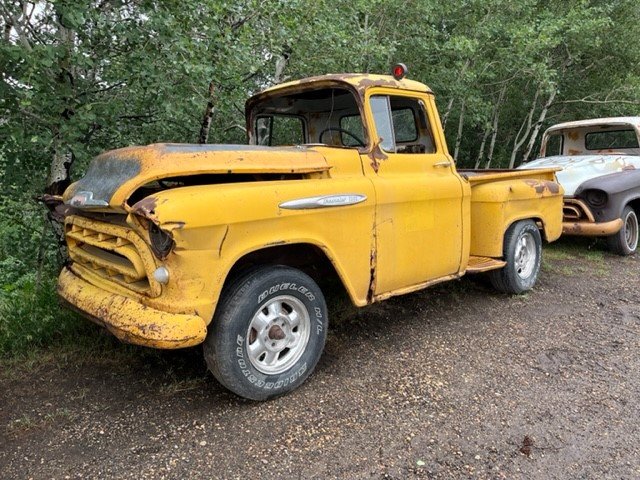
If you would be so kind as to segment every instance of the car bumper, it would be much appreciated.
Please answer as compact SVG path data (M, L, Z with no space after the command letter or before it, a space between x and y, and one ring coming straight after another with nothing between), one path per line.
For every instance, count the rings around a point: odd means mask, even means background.
M563 234L567 235L582 236L608 236L613 235L619 232L623 225L623 220L619 218L611 221L599 223L586 221L578 222L563 222Z
M65 267L59 275L57 292L61 298L84 316L107 329L123 342L161 349L174 349L192 346L202 343L206 336L206 323L200 316L189 314L175 314L161 311L145 306L133 299L103 290L87 282Z

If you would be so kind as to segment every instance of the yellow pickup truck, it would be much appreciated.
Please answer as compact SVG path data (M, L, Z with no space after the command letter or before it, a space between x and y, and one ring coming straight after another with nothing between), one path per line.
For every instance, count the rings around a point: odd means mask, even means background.
M484 171L457 171L449 154L431 90L423 84L397 76L346 74L321 76L282 84L251 97L246 104L247 145L156 144L108 151L92 160L85 175L64 193L65 234L70 260L59 275L58 292L64 301L126 342L164 349L186 347L204 343L204 356L216 379L236 394L254 400L268 399L296 388L310 375L322 353L328 326L328 314L321 286L332 280L340 283L355 305L362 306L475 272L488 272L494 286L500 291L517 294L533 288L540 269L542 240L553 241L561 235L563 190L555 180L554 170Z

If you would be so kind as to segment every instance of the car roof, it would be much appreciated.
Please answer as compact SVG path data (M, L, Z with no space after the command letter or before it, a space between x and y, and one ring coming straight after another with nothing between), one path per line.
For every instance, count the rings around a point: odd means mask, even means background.
M279 90L323 81L343 83L360 91L370 87L377 86L432 93L431 89L423 83L405 78L397 81L393 76L387 75L356 73L345 73L343 74L330 74L305 78L276 85L261 92L262 93L273 93Z
M598 118L566 122L554 125L547 130L547 133L560 130L590 127L596 127L601 126L605 128L612 126L631 126L635 128L640 128L640 116L627 116L625 117L618 117Z

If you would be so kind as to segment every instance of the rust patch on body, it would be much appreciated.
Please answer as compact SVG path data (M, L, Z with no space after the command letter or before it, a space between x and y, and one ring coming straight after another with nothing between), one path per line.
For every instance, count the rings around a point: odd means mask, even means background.
M379 169L379 162L383 161L388 159L388 155L385 154L380 147L383 140L381 137L378 141L374 143L367 155L371 160L371 165L374 171L377 173Z
M524 182L535 190L537 194L544 195L545 190L552 194L559 194L559 185L555 182L544 180L524 180Z
M392 80L379 80L367 78L364 78L356 83L356 87L359 92L363 92L368 88L374 86L385 87L400 88L399 82Z
M134 205L132 209L134 213L142 214L146 216L149 215L153 215L157 206L157 200L154 196L150 196L141 200Z
M375 215L374 220L372 232L372 238L370 258L370 274L369 285L367 295L367 303L374 303L377 278L377 221Z
M582 154L582 151L578 149L569 149L568 152L569 156L578 155Z
M568 138L574 141L578 140L579 136L579 132L575 130L569 130L567 133Z

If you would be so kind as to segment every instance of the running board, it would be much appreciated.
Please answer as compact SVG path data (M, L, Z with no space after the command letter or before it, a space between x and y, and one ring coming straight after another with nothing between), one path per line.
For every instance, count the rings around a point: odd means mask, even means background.
M466 273L479 273L501 268L507 265L505 261L489 257L475 256L470 256L467 268Z

